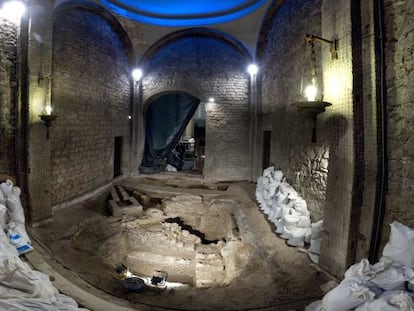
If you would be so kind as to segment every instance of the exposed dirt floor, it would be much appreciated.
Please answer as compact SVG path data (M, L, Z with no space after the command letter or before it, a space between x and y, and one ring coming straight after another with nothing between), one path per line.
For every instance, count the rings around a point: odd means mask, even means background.
M75 284L112 302L138 310L301 310L310 302L324 296L319 286L330 280L310 261L304 250L288 246L274 232L274 228L262 214L254 200L254 184L246 182L230 183L208 183L201 178L170 174L165 174L125 178L119 182L128 193L135 196L143 204L143 212L150 209L161 209L162 202L184 194L201 197L202 202L236 202L230 215L234 216L234 222L229 227L230 234L209 245L195 244L200 249L219 249L217 254L231 254L232 261L221 269L211 269L217 276L203 278L208 280L203 283L184 269L181 274L173 269L167 271L169 261L174 261L175 251L156 240L146 245L145 256L136 249L132 250L141 260L135 264L136 270L140 270L140 263L152 261L155 266L160 265L163 271L170 272L172 282L181 282L187 285L179 287L171 286L150 288L138 293L127 291L116 269L118 264L126 264L125 258L130 258L128 253L133 247L128 235L137 223L136 216L109 216L108 205L109 191L88 201L55 211L52 223L31 230L31 234L42 249L44 258L53 268ZM227 253L222 250L231 241L238 241L240 248L233 248ZM161 231L161 223L141 228L146 228L153 233ZM189 262L195 258L187 247L187 253L183 250L183 257ZM206 219L203 215L200 221L205 223ZM153 251L148 250L148 245L152 245ZM196 258L194 266L200 265ZM147 218L141 217L141 223ZM217 228L217 224L212 224L213 228ZM192 233L185 232L186 237Z

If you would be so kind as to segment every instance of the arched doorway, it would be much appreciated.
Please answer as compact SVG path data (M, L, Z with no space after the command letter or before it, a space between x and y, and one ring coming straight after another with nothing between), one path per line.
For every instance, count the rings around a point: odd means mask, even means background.
M189 173L202 173L204 161L205 131L205 111L204 104L196 97L185 92L173 92L154 96L146 106L147 108L144 113L146 126L145 131L145 144L143 160L139 170L144 173L154 173L164 171L181 171Z

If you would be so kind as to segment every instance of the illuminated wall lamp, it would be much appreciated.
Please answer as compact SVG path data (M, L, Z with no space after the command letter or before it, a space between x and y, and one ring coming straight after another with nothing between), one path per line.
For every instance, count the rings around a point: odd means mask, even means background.
M56 114L52 114L52 107L49 105L48 104L45 108L45 112L39 116L44 123L44 124L46 127L46 138L49 139L49 129L52 124L53 120L54 122L58 116Z
M302 113L313 121L312 128L312 135L311 142L314 143L316 142L316 128L317 116L325 111L325 108L332 105L331 103L323 101L321 93L318 90L317 84L316 63L316 58L314 48L314 41L318 41L331 44L331 53L332 59L338 59L337 50L337 40L332 41L321 38L317 36L307 34L305 37L305 40L309 45L311 49L311 60L312 64L311 69L311 84L306 87L302 96L307 100L299 101L292 104L297 108L297 111Z

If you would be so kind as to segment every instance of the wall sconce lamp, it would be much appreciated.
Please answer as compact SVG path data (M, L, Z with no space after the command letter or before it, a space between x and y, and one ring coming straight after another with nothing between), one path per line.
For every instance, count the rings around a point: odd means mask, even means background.
M308 117L312 119L313 123L312 130L312 135L311 142L314 143L316 142L316 127L317 117L319 114L324 112L326 107L330 106L333 104L323 101L323 96L319 91L317 85L316 57L314 47L314 42L318 41L331 44L331 53L332 59L338 59L337 48L337 40L332 41L324 39L320 37L308 34L305 36L305 40L309 45L311 49L311 84L306 87L303 94L300 94L307 100L299 101L292 104L297 108L297 111L302 113Z
M43 113L40 115L39 116L44 123L44 124L46 127L47 132L46 134L46 138L49 139L49 129L52 124L53 120L54 122L58 116L56 114L52 114L52 107L49 105L48 104L45 108L45 113Z
M42 81L45 81L45 90L44 95L45 93L44 104L44 109L40 115L39 116L42 121L43 121L47 131L46 134L46 138L49 139L49 129L52 124L53 120L54 122L58 116L57 115L52 113L52 107L49 102L49 105L48 102L48 96L50 96L51 82L51 75L45 76L44 76L39 73L38 80L39 85Z

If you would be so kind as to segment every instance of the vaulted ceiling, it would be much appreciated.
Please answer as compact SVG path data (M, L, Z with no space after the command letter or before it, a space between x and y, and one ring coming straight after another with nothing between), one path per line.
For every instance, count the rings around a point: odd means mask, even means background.
M217 0L181 0L177 1L169 0L98 0L105 6L117 14L138 22L162 26L186 27L189 26L202 26L227 22L238 19L256 10L265 4L268 0L233 0L229 1Z

